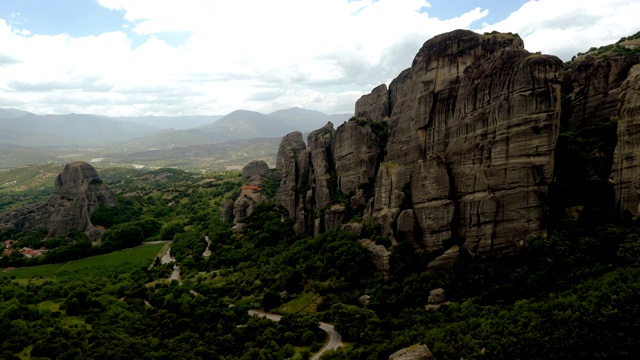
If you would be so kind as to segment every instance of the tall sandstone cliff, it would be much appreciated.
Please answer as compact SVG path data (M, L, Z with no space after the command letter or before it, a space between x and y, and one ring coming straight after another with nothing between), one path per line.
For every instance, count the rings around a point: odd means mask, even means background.
M297 233L317 233L337 228L353 209L363 209L362 218L380 225L382 233L390 239L392 252L397 240L408 239L417 250L440 251L450 255L433 262L441 266L451 262L462 244L471 254L486 255L517 251L533 237L546 234L549 184L555 181L554 154L561 126L570 131L593 125L604 119L619 119L618 137L620 141L614 155L604 154L605 175L614 161L611 177L621 210L630 210L637 217L640 200L640 144L640 120L638 108L640 101L638 57L597 58L589 55L581 56L566 69L556 56L529 53L518 36L510 34L478 34L462 29L430 38L419 51L410 68L403 71L388 85L380 85L356 101L355 119L339 126L334 133L332 124L311 134L306 145L300 133L293 133L284 138L278 156L278 166L283 176L276 203L288 209ZM388 139L373 131L373 124L388 123ZM344 209L344 198L337 204L338 195L349 195L352 209ZM360 227L346 223L342 228L360 235ZM365 193L373 184L374 193Z
M21 230L29 230L44 229L48 231L46 238L52 238L58 236L66 236L69 231L73 229L83 231L91 238L97 238L102 235L102 231L95 227L90 221L91 215L101 206L109 207L116 206L117 202L113 193L100 179L96 170L89 164L82 162L74 162L65 165L63 170L56 179L54 192L50 196L47 202L16 209L0 216L0 227L15 227Z
M371 218L389 227L402 209L397 208L398 202L388 204L378 199L390 198L407 185L410 189L410 202L422 234L422 242L428 250L436 250L456 238L463 239L467 249L474 253L483 254L508 251L543 231L547 185L552 179L553 150L559 131L561 62L557 57L533 54L526 51L520 38L507 35L481 35L462 30L440 35L426 42L415 58L411 68L404 71L390 85L389 141L384 162L400 176L394 181L387 181L387 175L378 176ZM355 114L364 113L358 101Z

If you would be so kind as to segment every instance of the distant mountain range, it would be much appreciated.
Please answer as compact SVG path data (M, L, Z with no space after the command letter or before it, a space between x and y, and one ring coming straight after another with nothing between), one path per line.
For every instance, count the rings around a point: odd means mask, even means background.
M227 115L159 117L152 116L134 117L109 117L87 114L41 115L14 109L0 109L0 143L31 147L72 146L106 146L131 147L135 149L165 148L194 145L219 143L231 140L247 139L259 137L281 137L289 132L297 130L305 132L319 128L329 121L340 123L349 119L351 114L328 115L321 112L294 107L265 115L254 111L238 110Z
M146 125L116 120L94 115L77 114L57 115L38 115L13 109L0 109L0 143L10 144L31 147L81 145L83 146L109 143L152 134L160 130Z
M268 162L275 161L275 154L280 138L292 131L310 132L323 126L330 121L337 126L350 118L353 114L340 114L330 115L317 111L293 107L277 111L267 115L252 111L238 110L224 116L174 116L111 117L87 114L39 115L15 109L0 109L0 169L26 165L62 162L73 160L103 159L104 163L127 165L133 163L152 166L163 166L172 165L182 168L208 170L233 167L235 163L248 162L244 157L258 156ZM245 140L259 138L254 143ZM176 149L171 152L161 151L166 149ZM203 146L216 144L220 146Z

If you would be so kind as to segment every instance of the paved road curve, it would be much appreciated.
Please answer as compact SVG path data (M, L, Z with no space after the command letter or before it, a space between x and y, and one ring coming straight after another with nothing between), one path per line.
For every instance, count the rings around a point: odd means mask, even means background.
M322 354L327 351L335 349L343 345L341 341L341 335L335 331L334 326L328 323L320 322L320 326L321 330L327 332L329 336L329 340L322 349L311 358L311 360L315 360L319 359ZM276 314L263 312L259 310L248 310L249 315L255 315L263 317L273 321L279 321L283 316Z

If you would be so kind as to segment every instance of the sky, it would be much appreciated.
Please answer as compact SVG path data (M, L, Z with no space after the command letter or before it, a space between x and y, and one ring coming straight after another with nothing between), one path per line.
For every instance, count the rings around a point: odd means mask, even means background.
M253 0L0 0L0 108L15 108L40 114L90 113L113 116L172 115L224 115L239 108L267 113L296 106L328 113L352 113L357 99L379 84L388 83L410 64L422 44L435 35L456 29L469 29L480 33L493 30L518 33L529 51L556 55L565 61L593 46L605 45L640 31L640 0Z

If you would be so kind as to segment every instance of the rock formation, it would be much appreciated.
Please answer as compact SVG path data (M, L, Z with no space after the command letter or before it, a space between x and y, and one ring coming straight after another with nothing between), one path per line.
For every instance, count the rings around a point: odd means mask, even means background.
M577 128L588 126L603 118L610 118L617 115L619 101L624 88L623 84L630 74L631 68L640 62L640 56L620 57L611 57L605 60L600 60L589 54L578 57L571 63L569 69L565 74L562 88L562 92L565 97L562 117L566 126Z
M433 354L430 350L427 345L418 344L410 347L399 350L389 356L389 360L436 360Z
M385 279L389 278L390 274L390 260L389 260L391 253L382 245L378 245L373 241L369 239L359 239L360 242L369 252L372 260L377 269L379 270Z
M583 55L566 67L558 57L527 52L519 35L494 33L481 35L465 30L457 30L429 39L418 52L410 68L403 71L388 85L380 85L358 100L355 107L355 118L333 130L329 125L310 134L306 148L300 133L289 134L282 141L278 155L278 167L283 175L276 202L287 210L297 233L319 233L340 228L365 237L370 236L350 219L357 208L359 220L379 225L380 233L390 240L386 247L365 239L360 240L370 250L380 270L389 274L388 256L399 241L409 241L416 251L436 251L441 254L428 265L429 269L452 265L462 250L477 255L497 255L519 250L533 237L546 234L549 184L555 181L554 155L561 125L567 130L577 130L610 119L619 118L618 143L614 157L611 150L595 150L589 156L584 173L592 177L607 178L614 163L610 179L615 188L620 208L640 217L640 163L636 144L640 144L640 55L601 57ZM372 124L388 124L388 139L373 131Z
M372 219L388 229L403 209L397 207L401 200L400 191L407 186L411 189L410 206L422 231L422 241L428 250L440 249L445 242L459 238L464 239L464 246L473 253L486 254L513 250L533 236L543 233L547 185L552 179L553 150L557 139L560 110L560 87L562 64L557 57L532 54L523 49L521 38L508 35L482 35L460 30L438 36L426 42L415 58L411 68L404 71L390 85L389 139L384 163L393 164L394 173L382 166L377 177ZM365 111L357 108L356 113Z
M309 184L309 152L302 138L302 133L298 132L292 132L284 137L279 147L276 164L276 170L280 172L281 176L281 182L275 197L276 205L281 206L287 210L289 216L294 222L294 231L298 234L305 232L305 201L307 197L307 191L310 191Z
M271 171L268 165L265 161L261 160L255 160L250 162L245 166L243 167L242 172L242 179L248 179L255 176L266 177L270 176Z
M44 228L48 230L47 238L52 238L58 236L65 236L70 230L75 229L85 232L91 238L97 238L102 235L102 231L93 226L90 220L92 214L101 206L110 207L117 205L114 194L100 179L96 170L89 164L82 162L74 162L65 165L63 170L56 179L54 191L46 203L28 206L24 208L20 208L0 216L0 227L16 227L21 230L32 230Z
M634 217L640 216L640 158L639 154L640 144L640 65L635 65L630 72L628 79L623 83L618 110L619 119L618 124L618 142L615 150L614 159L610 180L614 187L618 207L622 210L629 210Z
M221 218L223 222L233 221L236 223L241 223L243 219L251 215L254 211L256 206L262 203L266 203L267 199L262 190L263 182L263 178L271 178L273 175L267 164L259 159L251 162L242 169L242 178L247 182L241 188L241 193L235 201L228 200L224 200L221 205Z
M342 125L336 130L333 145L333 159L335 159L335 168L337 175L337 186L345 194L355 191L358 186L369 182L369 180L375 177L378 158L380 151L380 145L378 139L367 123L360 124L351 121Z
M390 107L388 90L386 84L382 84L372 90L370 94L362 96L356 103L356 110L355 117L361 118L384 119L390 115Z

